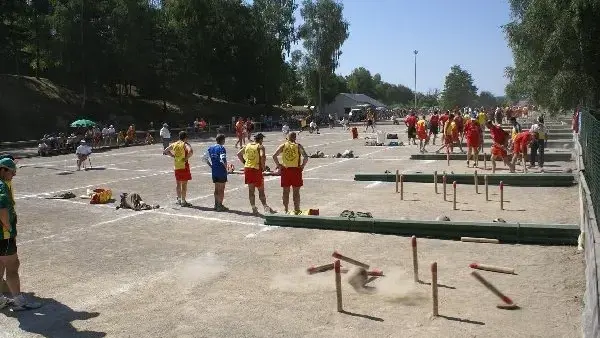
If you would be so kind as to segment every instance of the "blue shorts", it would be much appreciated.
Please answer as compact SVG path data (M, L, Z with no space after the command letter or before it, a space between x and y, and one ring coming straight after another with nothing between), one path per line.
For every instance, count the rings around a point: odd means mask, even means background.
M213 182L214 183L226 183L227 181L227 176L222 177L212 176Z

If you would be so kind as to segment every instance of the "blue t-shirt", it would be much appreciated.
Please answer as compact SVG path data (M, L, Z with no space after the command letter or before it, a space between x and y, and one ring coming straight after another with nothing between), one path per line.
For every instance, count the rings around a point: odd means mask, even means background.
M207 151L209 159L211 163L212 171L212 177L222 178L227 177L227 172L226 167L227 163L226 154L226 150L224 146L219 144L214 145L209 147Z

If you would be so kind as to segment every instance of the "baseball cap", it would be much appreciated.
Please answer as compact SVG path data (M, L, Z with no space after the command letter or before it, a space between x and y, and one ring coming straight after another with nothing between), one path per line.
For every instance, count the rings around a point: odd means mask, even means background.
M12 159L8 158L4 158L0 159L0 168L6 168L10 170L16 171L16 165L14 161Z
M3 159L7 158L13 160L14 162L15 158L12 155L8 154L1 154L0 156L0 160Z

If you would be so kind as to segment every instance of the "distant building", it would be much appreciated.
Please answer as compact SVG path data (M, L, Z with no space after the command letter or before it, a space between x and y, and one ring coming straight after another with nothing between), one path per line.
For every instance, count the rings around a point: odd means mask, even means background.
M335 98L334 101L329 104L324 106L324 113L327 114L337 115L338 117L345 116L352 110L350 109L360 106L368 105L377 108L381 107L388 108L385 104L364 94L339 93Z

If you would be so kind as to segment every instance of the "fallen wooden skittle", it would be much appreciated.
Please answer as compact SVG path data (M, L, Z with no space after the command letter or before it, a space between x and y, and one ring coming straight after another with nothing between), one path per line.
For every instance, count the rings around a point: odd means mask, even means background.
M499 240L497 239L484 238L468 237L461 237L461 241L464 242L484 243L497 244L499 244Z
M513 301L510 298L503 294L495 287L477 272L472 270L471 275L474 277L481 283L489 290L501 299L504 303L509 305L513 305Z
M495 272L510 274L515 274L514 269L512 268L502 267L490 265L475 263L471 263L469 266L470 268Z
M372 276L381 277L385 276L383 272L383 271L376 269L370 271L366 271L367 276ZM351 270L347 268L341 268L340 272L345 274L346 273L347 273Z
M336 251L334 251L332 255L334 258L345 261L351 264L362 267L366 269L369 269L370 266L366 264L361 262L345 256Z
M335 269L334 268L334 263L329 263L331 264L327 264L319 266L312 266L307 269L307 273L309 274L313 274L327 271Z

